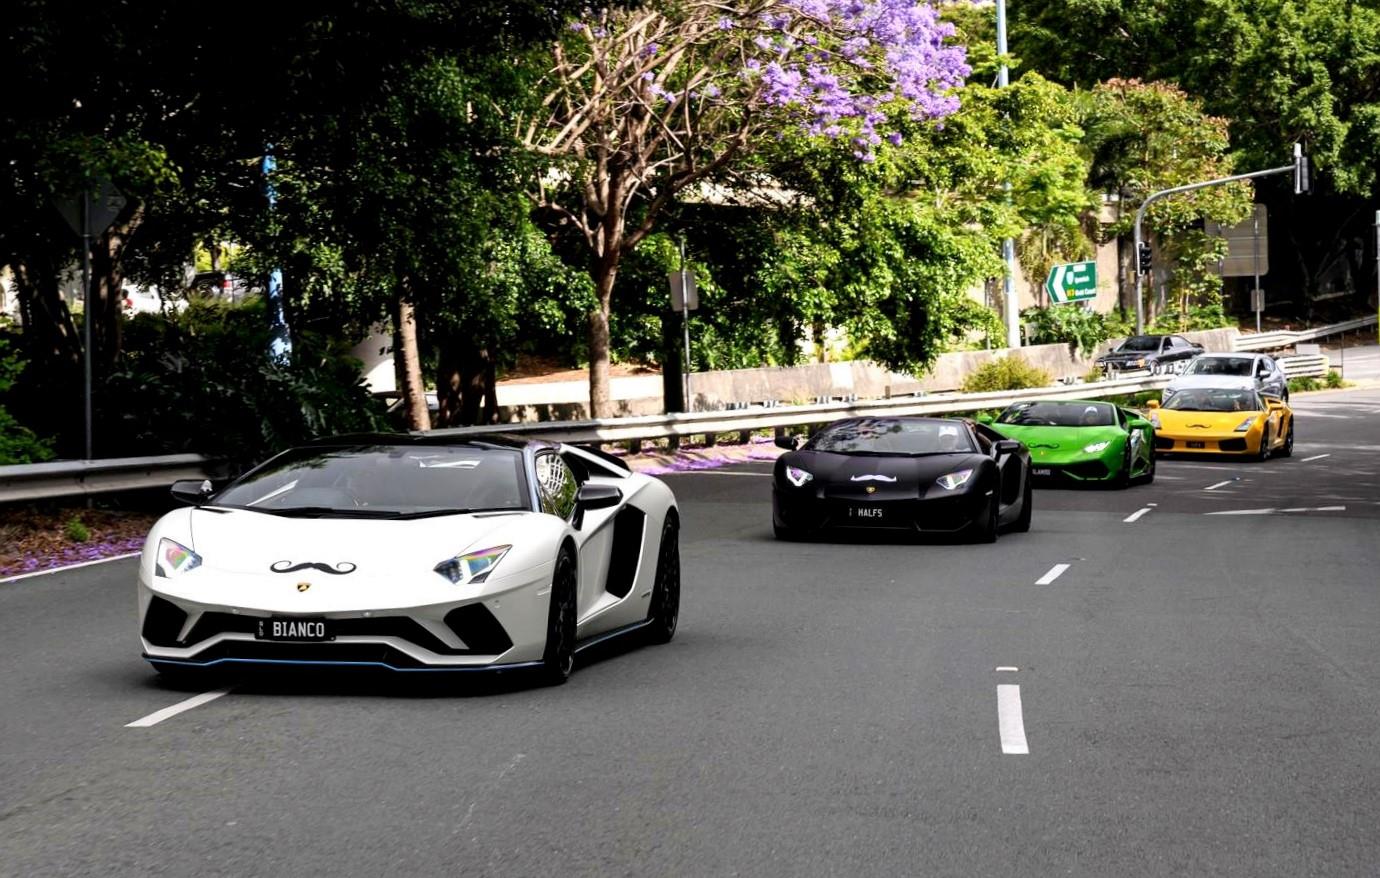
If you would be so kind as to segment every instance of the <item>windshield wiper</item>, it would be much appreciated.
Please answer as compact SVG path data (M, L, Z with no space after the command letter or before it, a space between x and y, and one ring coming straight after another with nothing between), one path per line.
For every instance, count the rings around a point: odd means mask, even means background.
M321 506L298 506L294 507L264 508L260 507L240 507L252 511L285 517L317 518L328 517L376 518L396 518L405 514L394 510L372 510L364 507L350 508L341 508Z

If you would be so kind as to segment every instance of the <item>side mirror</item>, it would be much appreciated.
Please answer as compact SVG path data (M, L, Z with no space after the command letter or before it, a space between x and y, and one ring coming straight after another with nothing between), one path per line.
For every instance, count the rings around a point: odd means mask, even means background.
M994 449L998 456L1014 454L1019 452L1022 447L1022 443L1016 440L999 440L994 443Z
M775 446L788 450L797 450L801 444L800 437L797 435L778 436L775 440Z
M574 517L572 522L575 529L582 529L586 512L594 510L614 507L621 501L622 493L620 489L612 485L592 483L586 483L581 486L577 495Z
M1147 407L1152 410L1160 408L1160 400L1150 399L1147 403Z
M213 487L210 480L179 480L173 483L170 492L174 499L185 505L199 506L205 503L213 493Z

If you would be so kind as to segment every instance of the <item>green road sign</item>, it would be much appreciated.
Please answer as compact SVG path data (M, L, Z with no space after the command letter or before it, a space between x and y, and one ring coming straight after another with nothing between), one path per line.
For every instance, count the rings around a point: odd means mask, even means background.
M1092 261L1055 265L1051 270L1045 285L1053 303L1059 304L1092 299L1096 294L1096 263Z

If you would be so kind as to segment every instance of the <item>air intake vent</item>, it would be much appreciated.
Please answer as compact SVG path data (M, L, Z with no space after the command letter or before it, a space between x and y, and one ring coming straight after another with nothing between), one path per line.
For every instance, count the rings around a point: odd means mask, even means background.
M618 515L614 523L610 562L605 587L609 593L621 598L627 596L633 588L643 544L646 516L642 510L628 505Z
M142 633L144 639L155 646L168 647L175 647L179 645L177 638L187 619L187 614L171 602L159 597L153 597L145 615Z
M444 622L465 644L469 652L480 655L500 655L512 647L512 642L499 622L481 602L464 606L451 611L444 617Z

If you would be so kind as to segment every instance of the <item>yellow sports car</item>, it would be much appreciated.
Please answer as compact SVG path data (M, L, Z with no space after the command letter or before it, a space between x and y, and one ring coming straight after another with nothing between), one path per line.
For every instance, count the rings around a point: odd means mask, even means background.
M1294 441L1294 417L1287 404L1275 397L1263 396L1253 386L1189 388L1175 394L1161 406L1154 400L1149 401L1150 419L1155 428L1154 447L1158 453L1218 454L1248 456L1262 461L1275 454L1281 457L1291 457Z

